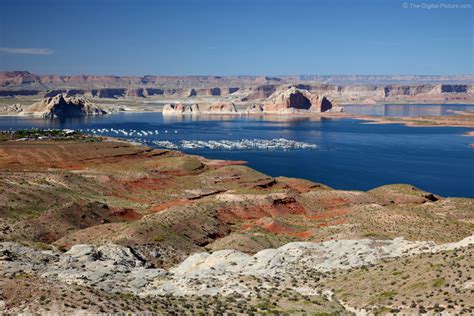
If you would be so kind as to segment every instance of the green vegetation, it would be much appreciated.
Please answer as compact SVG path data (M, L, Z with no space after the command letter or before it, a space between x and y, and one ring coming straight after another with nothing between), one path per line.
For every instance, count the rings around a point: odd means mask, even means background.
M439 288L443 286L446 282L444 278L438 278L434 280L433 285L434 287Z
M100 138L95 136L83 134L77 131L56 129L58 130L48 130L32 129L30 130L2 131L0 131L0 141L15 140L56 140L54 141L63 140L73 140L87 142L95 142L100 141Z
M31 278L32 276L31 274L25 273L15 273L13 277L15 279L20 279Z
M397 295L398 293L397 291L393 290L389 291L386 291L379 294L379 297L386 299L390 299Z
M155 242L161 242L165 240L166 240L167 236L166 234L159 234L157 235L156 235L151 239Z

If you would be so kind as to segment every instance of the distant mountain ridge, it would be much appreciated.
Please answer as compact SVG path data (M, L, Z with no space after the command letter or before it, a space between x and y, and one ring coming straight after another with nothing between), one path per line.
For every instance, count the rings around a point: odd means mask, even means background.
M474 75L356 75L305 75L283 76L252 76L248 75L230 76L157 76L153 75L137 76L91 75L40 75L31 73L27 71L11 71L7 72L0 72L0 87L9 89L30 88L56 89L61 88L125 88L148 87L183 88L235 86L239 87L272 84L284 84L289 83L293 84L310 82L318 83L345 85L356 85L407 84L474 84Z
M328 97L341 104L371 104L388 102L443 103L474 103L474 75L440 76L408 75L306 75L273 77L263 76L111 76L85 75L64 76L50 75L39 75L24 71L0 72L0 97L29 96L35 98L53 97L60 94L98 99L125 99L132 98L161 100L192 103L199 99L207 99L211 98L220 102L232 102L236 103L263 102L275 92L293 87Z

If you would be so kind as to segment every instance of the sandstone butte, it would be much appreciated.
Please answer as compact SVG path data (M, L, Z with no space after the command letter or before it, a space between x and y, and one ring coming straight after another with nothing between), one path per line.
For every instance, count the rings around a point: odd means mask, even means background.
M241 113L252 114L262 114L266 113L273 114L304 113L340 112L342 111L342 108L333 104L327 97L311 93L307 90L294 87L285 88L277 91L268 98L263 106L258 104L253 104L249 106L242 112L237 111L235 104L230 102L201 104L166 104L163 109L163 115L194 114L237 114Z
M166 104L163 108L163 115L168 115L191 114L237 114L238 112L235 106L235 104L227 102L222 103L218 103L200 104L184 104L180 103L174 104Z
M111 113L111 108L97 105L82 97L68 97L62 94L59 94L53 97L46 98L39 102L32 104L28 109L23 111L22 114L31 114L40 116L44 118L65 117L96 115L101 115Z
M340 110L340 108L336 108L325 96L315 95L304 89L299 89L295 87L291 87L286 90L280 92L276 92L271 96L269 97L270 101L264 104L264 112L273 113L290 113L296 111L306 111L320 113L320 112L335 111Z

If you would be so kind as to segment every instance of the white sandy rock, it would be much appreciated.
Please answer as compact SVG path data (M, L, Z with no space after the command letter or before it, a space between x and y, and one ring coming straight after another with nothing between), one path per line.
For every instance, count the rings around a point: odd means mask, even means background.
M239 293L246 295L253 293L253 289L240 282L242 276L252 276L263 279L276 277L285 278L298 277L298 271L316 271L323 272L374 264L382 259L422 253L445 251L474 245L474 235L455 243L437 245L433 242L419 241L408 241L401 238L390 240L333 240L320 243L302 242L290 243L275 249L265 249L252 256L235 250L222 250L211 253L201 253L193 254L169 271L154 268L132 248L111 244L101 246L85 245L75 245L65 253L54 250L40 251L12 242L0 242L0 276L8 277L20 273L38 274L46 278L72 284L81 284L109 292L134 293L142 296L171 294L172 295L209 295ZM307 293L308 289L301 288L302 293ZM263 282L261 287L272 286ZM466 284L465 287L471 288L473 284Z
M212 253L201 253L192 255L170 271L173 275L167 282L158 284L151 283L149 287L143 291L144 295L155 295L164 294L183 295L192 293L197 294L203 289L202 283L207 285L203 288L212 287L205 293L215 292L217 287L221 294L232 292L233 289L241 293L249 292L237 282L237 275L251 275L261 277L266 277L288 275L299 269L311 269L323 272L338 269L347 269L377 263L380 259L430 252L449 250L474 244L474 237L469 237L459 242L437 246L434 242L418 241L408 241L401 238L396 238L392 240L382 240L376 241L368 239L356 240L333 240L320 243L302 242L290 243L276 249L265 249L252 256L233 250L223 250ZM199 286L195 287L190 280L199 279Z

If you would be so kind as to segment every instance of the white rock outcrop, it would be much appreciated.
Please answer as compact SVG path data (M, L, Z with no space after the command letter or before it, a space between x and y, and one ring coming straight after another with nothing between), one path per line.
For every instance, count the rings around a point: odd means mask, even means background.
M348 269L377 263L380 259L398 257L423 253L444 251L474 245L474 235L459 242L441 245L437 245L430 241L408 241L402 238L396 238L392 240L372 240L368 239L356 240L333 240L320 243L304 242L294 242L275 249L265 249L252 256L235 250L223 250L212 253L198 253L190 256L177 266L170 269L171 277L165 282L160 284L152 283L142 292L151 295L160 295L164 294L183 295L195 294L203 292L210 295L218 293L223 294L234 292L245 294L252 292L240 284L239 276L253 276L266 278L291 276L300 269L326 272L338 269ZM199 285L193 284L190 280L200 280Z
M333 240L320 243L304 242L294 242L275 249L265 249L252 256L235 250L222 250L211 253L197 253L190 256L182 262L168 271L153 267L138 253L133 248L111 244L101 246L85 245L76 245L64 253L57 251L40 251L12 242L0 242L0 276L8 277L20 273L38 274L43 277L71 284L81 284L109 292L133 293L144 296L153 295L225 294L235 293L248 294L253 291L240 282L241 277L250 276L266 279L298 277L299 270L324 272L373 264L385 258L391 258L423 253L446 251L474 245L474 235L457 242L441 245L428 241L408 241L401 238L390 240Z

